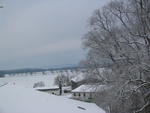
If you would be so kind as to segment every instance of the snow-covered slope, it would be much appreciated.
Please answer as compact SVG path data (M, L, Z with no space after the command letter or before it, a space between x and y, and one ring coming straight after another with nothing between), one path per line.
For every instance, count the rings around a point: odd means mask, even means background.
M58 74L50 74L46 75L41 74L37 75L32 75L32 76L30 75L26 76L28 75L24 76L14 76L10 77L10 76L2 78L0 78L0 84L3 83L10 83L15 84L15 85L24 87L29 88L33 88L34 83L40 82L40 81L44 82L44 83L46 87L50 87L54 85L54 79L57 75L58 77Z
M38 73L35 75L30 76L32 75L11 76L0 78L0 113L106 113L96 105L92 103L89 103L73 100L63 96L56 96L52 95L42 92L37 91L34 89L33 88L34 83L41 81L42 81L45 83L46 87L50 87L54 85L54 79L57 75L58 77L58 73L48 73L45 75L42 74L42 73Z
M53 72L53 73L48 71L43 73L41 72L34 73L31 75L30 73L26 73L13 75L6 75L6 77L2 78L0 78L0 84L5 82L6 83L10 83L20 86L29 88L33 88L33 85L38 82L42 82L41 81L45 84L45 87L51 87L55 84L54 83L55 76L56 78L57 76L62 74L62 72ZM68 70L68 71L67 75L66 72L63 72L64 75L75 76L79 75L76 73L73 73ZM81 73L78 74L80 75Z
M64 97L51 95L44 93L33 90L35 89L27 88L23 87L11 84L12 83L8 83L7 85L0 87L0 113L105 113L104 111L94 104L90 103L87 103L69 99Z

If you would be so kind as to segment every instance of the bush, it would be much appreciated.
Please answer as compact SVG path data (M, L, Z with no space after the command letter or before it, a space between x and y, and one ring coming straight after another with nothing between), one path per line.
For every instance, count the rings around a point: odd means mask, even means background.
M45 85L43 81L39 81L41 82L34 83L33 88L40 87L44 87Z

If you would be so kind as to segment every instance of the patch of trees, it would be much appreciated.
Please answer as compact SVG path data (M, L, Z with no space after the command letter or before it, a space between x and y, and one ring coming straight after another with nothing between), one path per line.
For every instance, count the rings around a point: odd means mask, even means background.
M42 81L41 81L34 83L33 88L42 87L46 86L44 85L46 84Z
M105 94L99 95L96 96L95 102L99 105L105 109L110 113L150 113L150 0L116 0L112 1L102 8L95 10L89 22L89 32L85 35L83 39L83 43L85 47L88 51L87 58L83 63L89 67L88 75L93 76L100 80L102 84L112 85L112 90L105 91ZM102 74L99 72L100 58L104 58L110 60L112 63L108 71L106 69Z
M54 84L59 86L61 82L62 87L63 86L70 86L71 84L71 76L62 74L58 75L54 80Z
M43 74L46 70L47 72L47 69L33 69L27 68L29 69L20 69L8 70L4 70L0 71L0 75L4 75L3 76L6 74L12 75L26 73L30 73L31 75L36 72L43 72Z

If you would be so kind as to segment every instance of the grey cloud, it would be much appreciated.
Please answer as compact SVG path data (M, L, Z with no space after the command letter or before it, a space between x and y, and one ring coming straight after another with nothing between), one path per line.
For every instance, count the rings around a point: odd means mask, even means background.
M43 61L50 64L53 63L59 64L58 60L54 58L53 54L57 52L57 54L63 62L66 58L73 63L79 62L84 56L84 52L82 51L81 44L81 37L86 33L87 29L86 30L87 21L94 9L100 7L109 0L52 0L7 0L3 1L4 5L4 9L0 9L0 35L1 33L0 40L0 67L9 68L20 66L20 67L31 66L38 66L36 65L43 66L47 63L40 63L33 61L34 57L41 59L43 59L46 57L47 61L45 60ZM67 57L67 51L74 51L74 55L77 59L72 58L68 55ZM28 60L31 64L26 62L22 62L22 60ZM52 60L50 59L54 59L53 62L48 62Z

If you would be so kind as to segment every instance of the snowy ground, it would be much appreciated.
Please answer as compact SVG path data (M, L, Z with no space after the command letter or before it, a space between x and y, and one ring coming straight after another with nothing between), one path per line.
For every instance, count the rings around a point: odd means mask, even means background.
M42 81L43 81L46 87L49 87L54 86L54 79L57 75L58 77L58 74L52 74L50 73L46 75L41 74L31 75L33 76L29 75L23 75L9 76L4 78L0 78L0 84L3 83L10 83L14 84L18 86L21 86L27 88L33 88L34 83L36 83Z
M32 87L34 83L39 81L43 81L47 84L45 85L53 85L53 82L54 78L56 75L51 76L45 75L47 76L42 76L38 75L40 76L18 76L12 77L0 78L0 113L105 113L104 111L94 104L92 103L88 103L69 99L63 96L57 96L48 94L34 90ZM4 84L7 83L9 84Z

